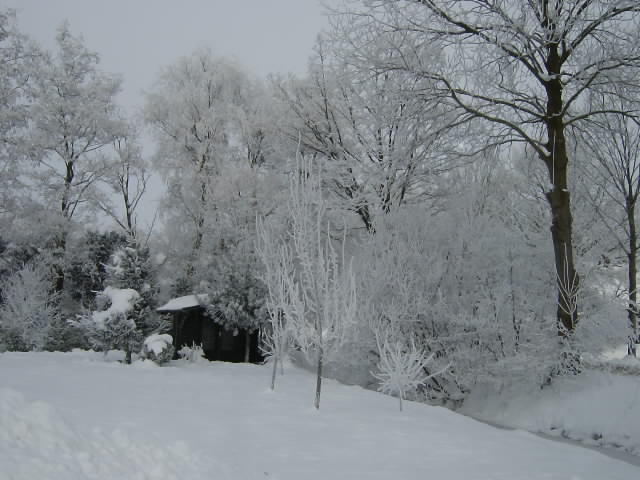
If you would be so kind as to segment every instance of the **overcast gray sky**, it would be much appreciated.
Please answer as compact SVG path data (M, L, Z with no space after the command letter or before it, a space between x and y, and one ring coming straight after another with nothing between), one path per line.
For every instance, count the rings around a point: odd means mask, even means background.
M88 47L100 54L102 70L124 74L123 92L120 99L123 104L132 106L140 103L140 91L148 87L155 77L160 67L171 63L180 56L187 55L200 46L210 46L215 54L233 57L250 71L263 75L273 72L303 73L317 33L327 25L319 0L4 0L4 5L17 10L19 27L42 45L53 48L56 28L67 18L73 33L82 34ZM328 4L335 4L337 0L329 0Z

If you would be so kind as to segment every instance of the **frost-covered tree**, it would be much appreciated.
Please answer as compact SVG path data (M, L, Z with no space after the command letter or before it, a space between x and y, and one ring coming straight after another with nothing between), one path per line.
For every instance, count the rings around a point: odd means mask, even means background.
M281 185L273 175L243 162L224 166L220 176L212 183L211 208L207 211L205 233L208 242L201 248L199 260L194 276L200 286L200 290L208 293L210 301L207 307L210 314L220 324L229 330L246 329L246 343L250 342L250 334L263 327L267 320L265 305L267 291L262 279L263 266L256 252L256 216L272 216L282 195L277 189ZM244 352L249 353L248 347Z
M319 409L324 365L347 337L349 329L354 325L357 306L355 280L351 263L345 255L346 236L343 236L342 243L336 247L332 239L327 216L327 204L323 198L320 177L308 162L300 162L297 169L291 176L288 204L289 239L290 245L285 251L290 257L289 261L296 267L288 276L284 271L269 276L265 279L277 283L269 286L272 293L280 287L277 282L284 282L286 294L278 296L272 295L271 299L279 299L282 303L271 306L270 316L272 320L282 314L296 346L305 352L316 368L316 382L315 407ZM286 263L282 262L276 268L285 268ZM262 241L270 242L263 237Z
M626 257L628 306L627 311L631 333L629 340L629 354L636 355L636 345L639 339L638 326L637 281L637 259L639 247L636 212L640 193L640 127L637 119L620 114L611 113L602 115L585 126L580 132L581 143L585 150L584 155L589 161L583 170L598 191L590 197L592 206L600 219L605 225ZM622 93L617 96L591 100L596 104L595 108L605 109L609 105L615 106L622 111L633 109ZM599 201L599 194L605 197L606 202Z
M258 217L256 246L258 255L263 264L262 279L267 289L265 304L267 315L268 327L262 331L262 348L264 353L272 362L271 390L275 389L276 374L279 364L282 372L284 360L292 341L291 325L286 319L292 316L290 310L294 304L295 299L290 297L294 292L289 290L289 279L294 277L295 271L293 264L294 260L289 248L274 225L267 224L263 218Z
M28 90L30 75L33 69L33 65L39 58L40 53L17 28L15 14L12 10L0 9L0 221L0 225L8 230L12 220L20 214L16 211L18 207L17 195L23 185L20 179L20 160L24 155L24 137L29 117L28 110L29 101Z
M29 244L19 244L5 240L4 238L0 238L0 282L32 261L39 253L38 249L36 246Z
M15 11L2 9L0 13L0 77L3 81L0 85L0 137L3 141L2 145L3 161L6 161L7 147L12 143L12 138L20 126L24 126L26 119L24 106L25 92L29 76L29 66L27 61L36 56L37 52L31 49L25 36L16 29Z
M345 13L344 22L374 25L378 33L376 41L380 54L370 55L369 60L381 72L399 70L433 82L433 88L424 95L442 98L463 117L494 128L485 138L489 144L523 144L535 154L548 170L546 196L551 214L551 229L557 280L557 319L560 332L572 332L577 322L577 310L567 305L574 300L561 292L574 290L571 285L578 285L572 229L573 225L569 174L571 159L571 127L607 112L627 113L614 106L595 108L585 101L590 92L609 91L611 85L621 81L637 90L640 43L637 37L640 14L639 2L624 0L600 1L531 0L503 1L466 0L433 0L411 1L382 0L362 2L363 6ZM439 48L444 61L434 61L433 57L425 54L425 48ZM392 50L399 53L392 57L384 54Z
M323 165L325 187L337 197L344 208L355 212L364 227L371 232L376 215L399 208L405 204L439 197L446 189L445 174L460 165L461 155L453 155L458 150L463 151L456 118L439 97L428 97L423 94L430 89L430 79L419 79L400 70L380 71L368 59L367 54L395 55L394 51L382 52L375 40L376 30L356 23L335 22L327 36L319 38L306 79L280 80L276 85L278 96L286 107L286 114L279 123L280 129L298 153ZM352 40L352 36L360 40L356 46Z
M210 198L214 191L213 182L232 153L232 139L237 131L235 121L237 111L245 101L248 82L248 78L238 65L228 60L214 57L209 50L203 49L181 59L163 70L156 84L146 98L145 119L156 133L158 148L154 160L155 168L162 173L169 188L163 204L166 223L180 227L182 238L182 255L186 289L193 288L192 277L200 250L204 242L206 212L208 208L215 207Z
M115 101L121 82L119 77L105 73L98 69L99 56L84 45L82 38L71 33L67 22L59 28L56 36L57 52L45 55L33 71L33 79L29 87L29 96L34 100L30 107L30 130L28 136L29 154L37 165L24 171L28 184L32 186L33 196L52 217L58 219L56 245L60 258L64 257L70 221L77 215L80 206L89 201L89 195L95 183L108 169L103 157L96 152L111 144L122 132L122 123L119 119ZM64 268L61 264L57 269L56 288L61 291L64 284Z
M138 206L145 193L150 176L150 162L143 157L142 149L139 143L139 134L134 126L129 125L121 136L113 141L114 158L108 162L111 166L109 170L102 178L102 182L106 189L106 194L97 198L98 207L112 219L132 240L138 238L137 215Z
M52 329L59 319L59 313L57 307L56 294L52 292L51 276L44 266L32 262L26 264L10 276L2 280L0 287L2 294L0 302L0 346L9 350L25 351L36 350L43 350L46 346Z

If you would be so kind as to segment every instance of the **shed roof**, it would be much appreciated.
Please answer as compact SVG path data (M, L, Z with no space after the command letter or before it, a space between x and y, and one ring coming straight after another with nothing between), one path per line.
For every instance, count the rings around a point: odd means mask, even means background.
M170 300L165 304L155 310L161 312L167 312L178 311L201 306L209 302L209 296L206 294L197 294L193 295L189 295L175 298Z

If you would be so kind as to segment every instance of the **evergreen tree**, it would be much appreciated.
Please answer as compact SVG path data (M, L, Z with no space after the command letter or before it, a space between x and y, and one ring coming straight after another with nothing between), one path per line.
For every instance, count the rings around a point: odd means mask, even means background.
M254 253L240 247L236 247L219 258L217 265L220 270L218 278L209 290L209 296L210 302L207 307L207 312L217 323L222 325L225 329L235 331L239 329L245 330L245 361L249 362L250 342L250 334L261 328L267 323L268 315L266 308L267 289L263 282L255 276L259 268Z
M141 333L146 336L162 328L159 316L155 314L155 297L158 291L155 279L155 274L148 247L140 245L134 240L130 240L112 255L109 265L105 266L106 272L105 285L113 288L124 289L134 289L140 297L129 317L134 319L136 326Z
M84 331L93 347L106 352L111 349L124 349L126 363L131 363L133 352L142 349L143 336L136 322L139 315L141 297L135 290L115 288L107 286L97 297L97 310L89 314L81 315L72 323Z
M76 253L70 261L67 271L67 275L70 285L70 299L81 308L96 310L96 292L104 290L107 273L107 266L113 254L125 245L127 240L123 234L113 231L105 232L87 231L77 246Z

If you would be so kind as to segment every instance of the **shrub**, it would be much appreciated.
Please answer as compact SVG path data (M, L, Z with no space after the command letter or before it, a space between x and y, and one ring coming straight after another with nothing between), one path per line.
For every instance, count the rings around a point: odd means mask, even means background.
M153 334L144 339L142 350L142 356L160 365L167 363L173 358L175 351L173 344L173 339L171 335L167 334Z

